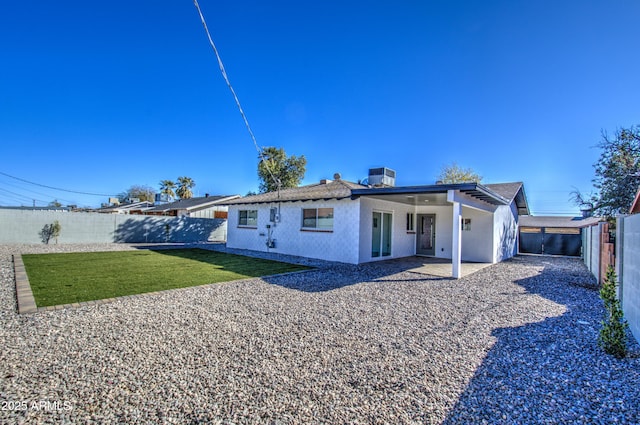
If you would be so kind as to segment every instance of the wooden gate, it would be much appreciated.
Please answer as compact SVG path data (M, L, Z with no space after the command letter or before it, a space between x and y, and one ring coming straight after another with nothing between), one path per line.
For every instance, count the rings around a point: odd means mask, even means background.
M600 238L600 252L599 283L603 283L609 266L615 267L615 242L611 240L611 235L609 231L609 223L603 223L601 227Z

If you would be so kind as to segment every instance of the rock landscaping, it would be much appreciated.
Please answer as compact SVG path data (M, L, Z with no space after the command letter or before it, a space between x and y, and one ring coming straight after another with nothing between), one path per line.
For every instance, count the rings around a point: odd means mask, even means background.
M603 308L592 278L578 259L519 256L456 281L407 271L407 261L392 261L356 266L261 254L269 258L301 262L318 268L308 272L252 279L119 299L111 303L18 315L11 254L31 252L135 249L125 244L98 245L3 245L0 253L0 423L114 423L326 424L601 423L640 423L640 348L632 338L631 356L620 360L606 354L596 345ZM202 245L211 249L225 250L223 245Z

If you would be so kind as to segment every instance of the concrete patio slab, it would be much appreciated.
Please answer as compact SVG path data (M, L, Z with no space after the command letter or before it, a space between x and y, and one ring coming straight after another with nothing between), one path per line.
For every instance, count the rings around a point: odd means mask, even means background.
M452 278L452 263L450 259L445 259L426 257L411 257L411 261L417 265L408 269L408 271L423 274L447 278ZM465 277L485 268L492 265L491 263L483 263L463 262L461 265L461 277Z

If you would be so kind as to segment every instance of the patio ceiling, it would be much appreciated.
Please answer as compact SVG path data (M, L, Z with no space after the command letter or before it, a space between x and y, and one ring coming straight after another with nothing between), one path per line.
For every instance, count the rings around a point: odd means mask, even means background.
M352 195L355 199L360 196L402 203L410 205L451 205L447 200L447 194L449 190L458 191L472 197L492 205L508 205L509 201L486 187L476 183L463 183L459 184L448 184L421 186L389 187L360 189L352 190Z
M447 193L433 193L429 194L389 194L367 195L368 198L376 199L415 206L446 206L451 205L447 200Z

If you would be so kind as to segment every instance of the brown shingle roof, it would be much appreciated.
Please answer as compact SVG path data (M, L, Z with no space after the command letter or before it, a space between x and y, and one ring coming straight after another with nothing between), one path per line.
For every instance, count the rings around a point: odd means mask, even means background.
M527 200L524 191L524 187L522 182L515 182L511 183L507 183L489 184L483 185L492 191L510 201L515 201L519 215L526 215L530 213Z
M515 197L520 189L523 185L523 182L515 182L511 183L486 184L482 184L491 190L495 193L503 197L508 200L512 201Z
M248 196L230 201L225 203L226 205L283 202L337 199L342 199L351 197L351 189L364 189L368 187L359 184L343 180L335 180L333 181L327 180L319 183L292 188L283 189L278 192L271 192L255 195Z

